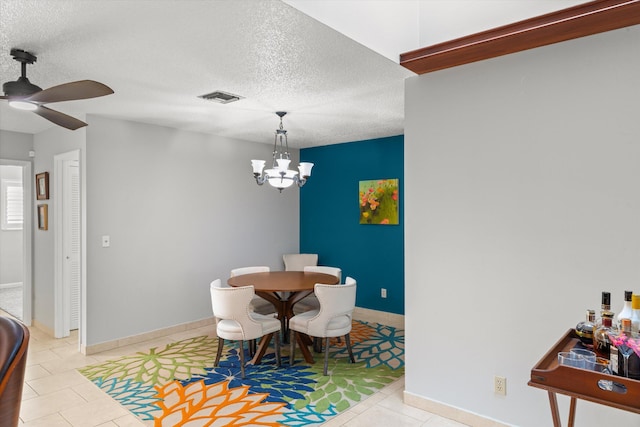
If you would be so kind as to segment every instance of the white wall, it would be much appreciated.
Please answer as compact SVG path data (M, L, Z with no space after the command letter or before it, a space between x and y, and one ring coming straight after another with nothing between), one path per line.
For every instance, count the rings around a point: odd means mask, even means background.
M419 0L380 0L364 2L360 0L283 0L284 2L363 45L397 63L399 62L399 54L423 47L419 42Z
M620 309L625 288L640 292L640 122L637 115L640 110L640 25L411 78L406 81L405 161L406 279L406 392L521 427L552 425L547 392L527 386L531 368L568 329L583 319L587 308L599 309L601 290L612 291L614 311ZM576 424L582 427L611 425L640 426L640 416L579 400ZM493 394L493 375L507 376L509 394L504 398ZM564 420L569 398L560 397Z
M584 0L486 0L479 1L459 0L419 0L419 45L415 49L432 45L528 19L555 11L568 8L588 1Z
M282 254L299 250L299 190L292 188L280 194L274 188L256 186L250 167L250 158L270 158L272 146L156 126L88 116L86 166L87 176L87 344L92 345L175 325L211 317L209 283L216 278L227 280L231 268L250 265L268 265L275 269L282 269ZM110 248L101 247L101 235L110 235Z
M395 62L399 62L400 54L490 29L570 7L586 2L586 0L486 0L479 1L461 0L379 0L365 2L361 0L283 0L284 2Z

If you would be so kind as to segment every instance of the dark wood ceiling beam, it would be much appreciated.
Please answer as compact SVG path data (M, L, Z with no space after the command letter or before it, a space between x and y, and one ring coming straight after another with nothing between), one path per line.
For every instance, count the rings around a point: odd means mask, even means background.
M422 74L517 52L634 25L640 24L640 0L597 0L558 11L460 38L401 54L400 65L418 74Z

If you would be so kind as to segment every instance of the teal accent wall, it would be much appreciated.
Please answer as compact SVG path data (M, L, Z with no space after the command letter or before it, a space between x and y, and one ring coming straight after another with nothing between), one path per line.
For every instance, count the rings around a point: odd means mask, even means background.
M356 279L358 284L356 305L360 307L404 315L404 135L392 137L302 149L300 153L301 161L314 162L312 176L304 187L300 189L300 253L318 253L320 265L327 265L341 268L343 277L350 276ZM400 216L400 225L359 225L359 180L399 178ZM387 299L381 298L381 288L387 288Z

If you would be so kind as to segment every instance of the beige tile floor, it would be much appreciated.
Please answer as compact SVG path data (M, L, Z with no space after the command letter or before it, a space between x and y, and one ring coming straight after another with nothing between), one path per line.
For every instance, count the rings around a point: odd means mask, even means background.
M20 427L116 427L153 426L153 422L142 422L83 376L77 372L77 368L191 337L212 334L211 327L192 330L88 356L79 353L76 333L65 339L54 339L35 328L30 328L31 332L21 411ZM404 404L403 400L404 376L377 393L327 422L322 427L366 427L377 426L412 427L465 427L459 423Z

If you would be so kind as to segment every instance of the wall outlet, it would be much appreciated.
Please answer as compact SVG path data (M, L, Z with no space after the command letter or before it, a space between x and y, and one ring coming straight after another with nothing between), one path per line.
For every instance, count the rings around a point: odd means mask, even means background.
M506 396L506 377L496 376L494 376L494 393L499 395Z
M381 298L387 298L387 290L385 288L381 288Z

